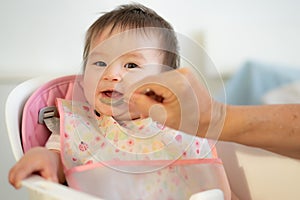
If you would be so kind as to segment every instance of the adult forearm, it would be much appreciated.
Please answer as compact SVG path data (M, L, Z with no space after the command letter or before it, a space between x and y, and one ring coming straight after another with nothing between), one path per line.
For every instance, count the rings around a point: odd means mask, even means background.
M296 104L292 105L274 105L252 106L227 106L225 122L220 139L223 140L235 142L251 146L263 148L274 152L296 158L300 158L300 104Z

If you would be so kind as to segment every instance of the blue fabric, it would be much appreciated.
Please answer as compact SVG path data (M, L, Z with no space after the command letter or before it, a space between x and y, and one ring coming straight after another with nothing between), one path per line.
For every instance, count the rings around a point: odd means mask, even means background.
M246 62L234 76L225 84L226 100L222 99L217 99L228 104L237 105L253 105L262 104L261 97L268 91L275 88L288 83L292 82L296 80L300 80L300 70L298 69L261 63L257 62Z

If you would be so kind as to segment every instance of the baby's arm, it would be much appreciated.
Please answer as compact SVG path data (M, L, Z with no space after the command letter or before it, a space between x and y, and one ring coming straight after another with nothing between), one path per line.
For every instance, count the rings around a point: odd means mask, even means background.
M17 189L21 187L21 181L30 175L36 173L48 180L61 183L65 181L62 164L60 156L60 152L54 150L50 150L44 147L36 147L29 150L11 169L9 173L9 182Z

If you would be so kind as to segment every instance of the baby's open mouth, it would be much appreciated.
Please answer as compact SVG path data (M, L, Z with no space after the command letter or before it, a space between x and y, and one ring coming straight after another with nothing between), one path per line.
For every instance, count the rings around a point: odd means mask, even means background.
M124 103L123 98L123 93L119 92L115 90L106 90L101 92L101 96L99 100L103 103L109 105L113 106L117 106L122 104Z

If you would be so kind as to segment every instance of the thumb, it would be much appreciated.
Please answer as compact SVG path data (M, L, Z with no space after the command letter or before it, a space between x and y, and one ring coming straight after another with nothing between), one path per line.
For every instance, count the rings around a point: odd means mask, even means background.
M40 171L40 175L46 179L53 182L58 182L58 178L57 174L55 170L48 168L46 168Z
M130 108L136 111L142 115L142 117L149 117L149 111L152 106L158 103L149 97L143 94L139 93L133 93L130 97L129 102Z
M140 114L143 118L150 117L155 120L161 122L159 123L164 123L166 119L166 113L164 107L161 103L159 103L150 97L144 94L138 93L134 93L131 96L130 100L129 98L129 104L131 108L139 112Z

